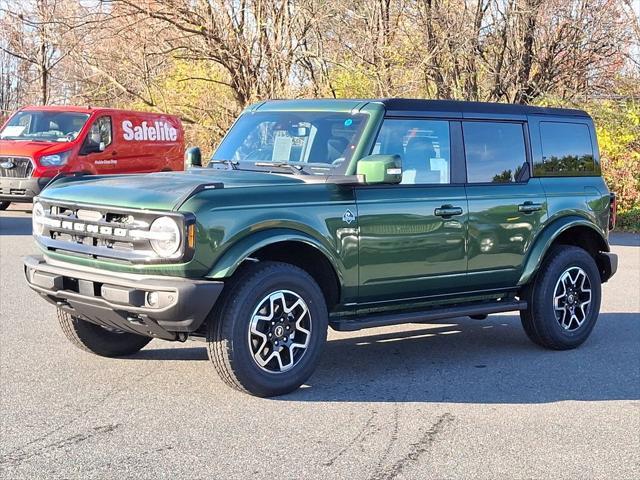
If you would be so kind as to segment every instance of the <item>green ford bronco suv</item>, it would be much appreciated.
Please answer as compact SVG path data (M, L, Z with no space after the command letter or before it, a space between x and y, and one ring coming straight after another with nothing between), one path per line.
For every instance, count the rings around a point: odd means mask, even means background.
M210 360L226 384L258 396L280 395L298 388L313 374L330 327L343 331L464 316L481 319L495 312L519 311L525 332L534 343L550 349L572 349L585 341L597 322L602 286L616 271L617 257L609 252L608 233L615 220L615 199L601 177L598 148L592 119L583 111L499 104L399 99L267 101L244 110L217 149L208 166L178 173L60 178L42 192L33 205L33 232L42 256L25 258L25 276L31 288L57 307L61 330L80 348L107 357L134 354L154 338L181 342L190 337L207 340Z

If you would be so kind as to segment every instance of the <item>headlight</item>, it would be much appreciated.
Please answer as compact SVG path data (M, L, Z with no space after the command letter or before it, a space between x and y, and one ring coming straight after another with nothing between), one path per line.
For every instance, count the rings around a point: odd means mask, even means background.
M44 227L45 211L43 206L38 202L33 205L32 214L32 219L33 235L42 235L44 231Z
M60 166L66 164L71 152L70 150L65 152L58 153L56 154L46 155L40 158L40 164L43 166Z
M149 231L150 243L155 252L161 257L168 258L174 256L179 249L181 244L181 235L179 226L172 218L164 216L157 219L152 222Z

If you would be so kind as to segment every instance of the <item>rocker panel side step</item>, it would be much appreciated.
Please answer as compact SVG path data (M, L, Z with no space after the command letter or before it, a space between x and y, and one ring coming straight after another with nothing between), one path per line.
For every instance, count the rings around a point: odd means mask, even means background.
M425 323L431 321L464 316L485 315L504 312L523 310L527 308L527 301L508 300L504 301L486 302L425 310L405 313L387 314L380 314L344 320L337 319L331 321L331 326L334 330L341 331L354 331L367 328L371 328L409 323Z

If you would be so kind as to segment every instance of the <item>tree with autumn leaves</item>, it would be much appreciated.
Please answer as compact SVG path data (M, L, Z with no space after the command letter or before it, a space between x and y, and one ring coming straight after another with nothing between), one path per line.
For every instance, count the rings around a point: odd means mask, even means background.
M636 0L352 0L117 0L0 0L0 117L25 104L57 103L102 105L170 112L180 115L186 127L188 141L211 151L238 112L250 103L268 98L334 97L399 97L444 98L567 106L587 109L596 119L607 180L620 195L620 210L640 209L640 126L640 2Z

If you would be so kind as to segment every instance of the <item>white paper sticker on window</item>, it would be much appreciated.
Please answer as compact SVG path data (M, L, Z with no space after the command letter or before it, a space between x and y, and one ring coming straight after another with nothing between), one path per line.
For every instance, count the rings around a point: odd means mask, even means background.
M22 125L18 125L16 126L8 126L3 130L1 135L0 135L3 139L5 137L20 136L25 129L27 127Z
M272 161L277 162L288 162L289 160L293 142L291 137L287 136L276 136L274 140L273 150L272 155Z
M448 162L446 159L440 158L430 158L430 166L432 171L439 171L440 175L440 183L449 183Z

